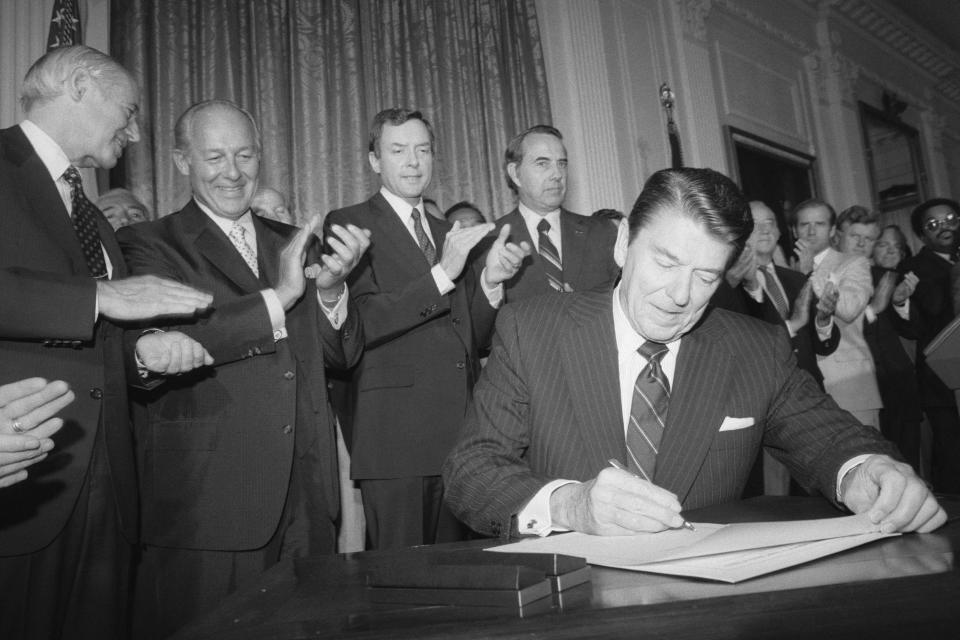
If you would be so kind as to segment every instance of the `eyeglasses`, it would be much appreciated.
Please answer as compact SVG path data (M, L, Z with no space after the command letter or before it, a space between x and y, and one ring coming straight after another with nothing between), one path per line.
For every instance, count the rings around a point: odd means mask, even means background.
M925 221L923 225L924 230L932 232L936 232L943 228L956 228L960 223L960 218L956 213L952 213L941 219L932 218Z

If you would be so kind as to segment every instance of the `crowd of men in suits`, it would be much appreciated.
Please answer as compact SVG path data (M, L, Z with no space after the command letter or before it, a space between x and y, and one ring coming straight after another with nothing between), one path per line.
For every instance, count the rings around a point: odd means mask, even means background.
M281 559L335 551L339 500L334 415L328 395L327 368L349 370L351 469L361 489L370 548L385 549L491 535L579 530L608 535L680 526L680 511L739 497L762 445L771 448L802 485L855 512L865 512L882 530L928 531L944 523L944 511L894 446L838 406L817 385L843 387L843 367L824 364L851 336L873 289L864 261L819 246L835 225L814 201L796 210L802 275L770 266L774 248L769 208L748 204L732 181L709 169L665 170L650 177L630 214L617 224L564 210L568 158L560 131L542 124L510 140L503 167L519 206L491 224L467 202L448 209L452 223L426 211L424 193L432 178L434 137L429 121L418 111L391 107L373 118L367 154L381 187L368 200L292 226L285 204L260 187L260 134L253 116L231 101L207 100L187 108L174 126L174 164L190 183L192 198L179 212L115 230L85 195L77 167L111 168L139 134L136 80L114 60L88 47L54 49L34 64L23 82L25 121L0 133L0 280L6 301L0 313L0 629L1 637L163 638ZM936 205L920 226L957 229L957 210L944 217ZM708 305L722 285L741 314ZM912 286L890 288L896 308L905 289L925 283L923 263ZM627 471L606 467L612 458L627 459Z

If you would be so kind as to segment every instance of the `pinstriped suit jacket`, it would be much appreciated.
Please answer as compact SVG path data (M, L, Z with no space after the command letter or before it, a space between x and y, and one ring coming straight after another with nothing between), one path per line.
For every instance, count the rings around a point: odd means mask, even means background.
M610 458L626 456L610 293L586 292L559 296L543 296L504 307L499 313L492 355L474 391L474 398L458 442L444 465L447 500L458 517L479 532L498 536L515 530L514 516L546 482L558 478L586 481L596 476ZM769 448L804 486L820 489L827 496L835 496L836 473L845 461L860 453L893 453L892 446L841 409L817 387L812 378L799 370L783 332L765 322L713 308L681 341L672 392L671 403L654 479L655 483L677 494L684 508L690 509L739 498L761 443ZM725 417L753 418L756 426L730 431L718 431Z

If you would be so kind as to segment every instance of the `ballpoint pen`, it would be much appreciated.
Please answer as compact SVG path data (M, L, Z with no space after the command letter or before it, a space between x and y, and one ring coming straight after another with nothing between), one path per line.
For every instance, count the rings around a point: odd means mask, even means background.
M629 471L629 469L618 460L614 458L607 460L611 466L617 469L630 473L636 477L640 477ZM696 531L695 527L689 522L684 519L682 523L681 527L687 529L691 531Z

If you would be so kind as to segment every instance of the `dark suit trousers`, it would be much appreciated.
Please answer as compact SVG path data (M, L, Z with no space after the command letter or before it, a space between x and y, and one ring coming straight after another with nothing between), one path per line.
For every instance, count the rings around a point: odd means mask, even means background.
M443 501L443 485L441 476L417 477L390 479L362 479L358 481L362 496L367 535L367 547L374 550L395 549L418 545L458 541L468 539L469 531L449 510Z
M934 491L960 495L960 420L957 407L935 406L923 408L930 423L933 437L932 449L931 478Z
M0 557L0 637L6 640L35 639L95 639L129 638L129 604L133 548L120 531L113 488L108 466L102 425L100 425L91 456L91 461L75 507L63 530L48 547L32 553L18 556Z
M143 544L137 571L134 610L134 635L135 639L165 638L195 618L215 608L222 599L281 560L315 554L331 554L336 550L336 532L327 507L322 487L316 485L316 471L321 463L315 447L302 456L296 452L291 472L291 483L277 530L265 546L254 550L233 551L168 548Z

